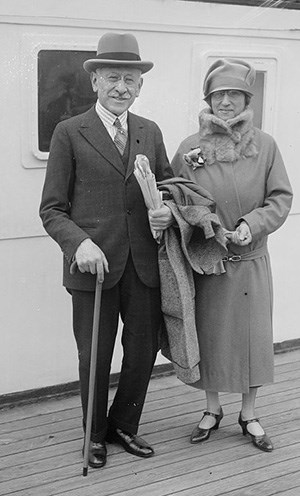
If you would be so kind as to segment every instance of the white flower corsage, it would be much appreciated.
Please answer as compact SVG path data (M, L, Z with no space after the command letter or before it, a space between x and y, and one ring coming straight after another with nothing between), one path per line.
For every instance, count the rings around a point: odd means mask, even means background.
M192 148L189 152L183 155L183 157L185 161L188 165L192 167L193 171L200 167L204 167L204 160L202 156L202 152L199 146L195 148Z

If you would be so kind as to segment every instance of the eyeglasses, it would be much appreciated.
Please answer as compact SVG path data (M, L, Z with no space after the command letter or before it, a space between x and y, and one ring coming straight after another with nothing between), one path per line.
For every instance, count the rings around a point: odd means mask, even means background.
M242 97L240 96L244 96L244 94L242 91L236 90L221 90L219 91L213 92L211 96L215 101L222 101L224 98L226 94L229 99L229 100L233 101L238 99Z
M135 76L129 75L122 76L117 74L107 74L109 75L101 76L105 81L107 83L111 86L113 87L117 86L122 80L126 87L136 87L139 83L139 78Z

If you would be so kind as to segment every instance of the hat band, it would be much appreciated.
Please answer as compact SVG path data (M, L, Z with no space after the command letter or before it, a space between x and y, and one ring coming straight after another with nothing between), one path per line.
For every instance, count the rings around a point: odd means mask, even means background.
M216 77L212 80L209 88L208 89L207 95L210 94L215 91L221 90L234 89L244 91L250 94L252 94L252 92L251 92L248 84L239 78L233 77L227 76L229 77L223 76L225 77Z
M97 54L96 58L102 60L100 59L109 60L118 60L141 61L141 60L140 56L134 53L130 52L105 52L107 53Z

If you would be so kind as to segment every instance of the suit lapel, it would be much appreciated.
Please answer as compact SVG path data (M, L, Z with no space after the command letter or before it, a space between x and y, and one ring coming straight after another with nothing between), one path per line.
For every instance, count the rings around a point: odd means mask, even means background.
M145 143L145 129L143 124L141 120L135 115L128 112L128 124L130 136L130 143L129 158L128 165L126 173L126 180L133 173L134 169L134 164L137 154L141 154L144 149Z
M98 116L96 112L94 107L85 114L85 115L80 128L80 132L91 145L119 172L125 177L125 172L123 163L121 157L112 141L110 136L101 120Z

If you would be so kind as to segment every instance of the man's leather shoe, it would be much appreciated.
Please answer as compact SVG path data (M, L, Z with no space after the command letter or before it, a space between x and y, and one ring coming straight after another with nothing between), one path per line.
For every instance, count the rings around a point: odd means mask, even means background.
M154 451L152 447L145 441L140 437L134 434L129 433L118 428L112 431L109 431L106 437L107 442L120 444L126 451L132 454L137 456L146 458L150 457L154 455Z
M93 468L99 468L103 467L106 463L106 459L107 451L105 444L106 443L98 443L90 441L88 465Z

